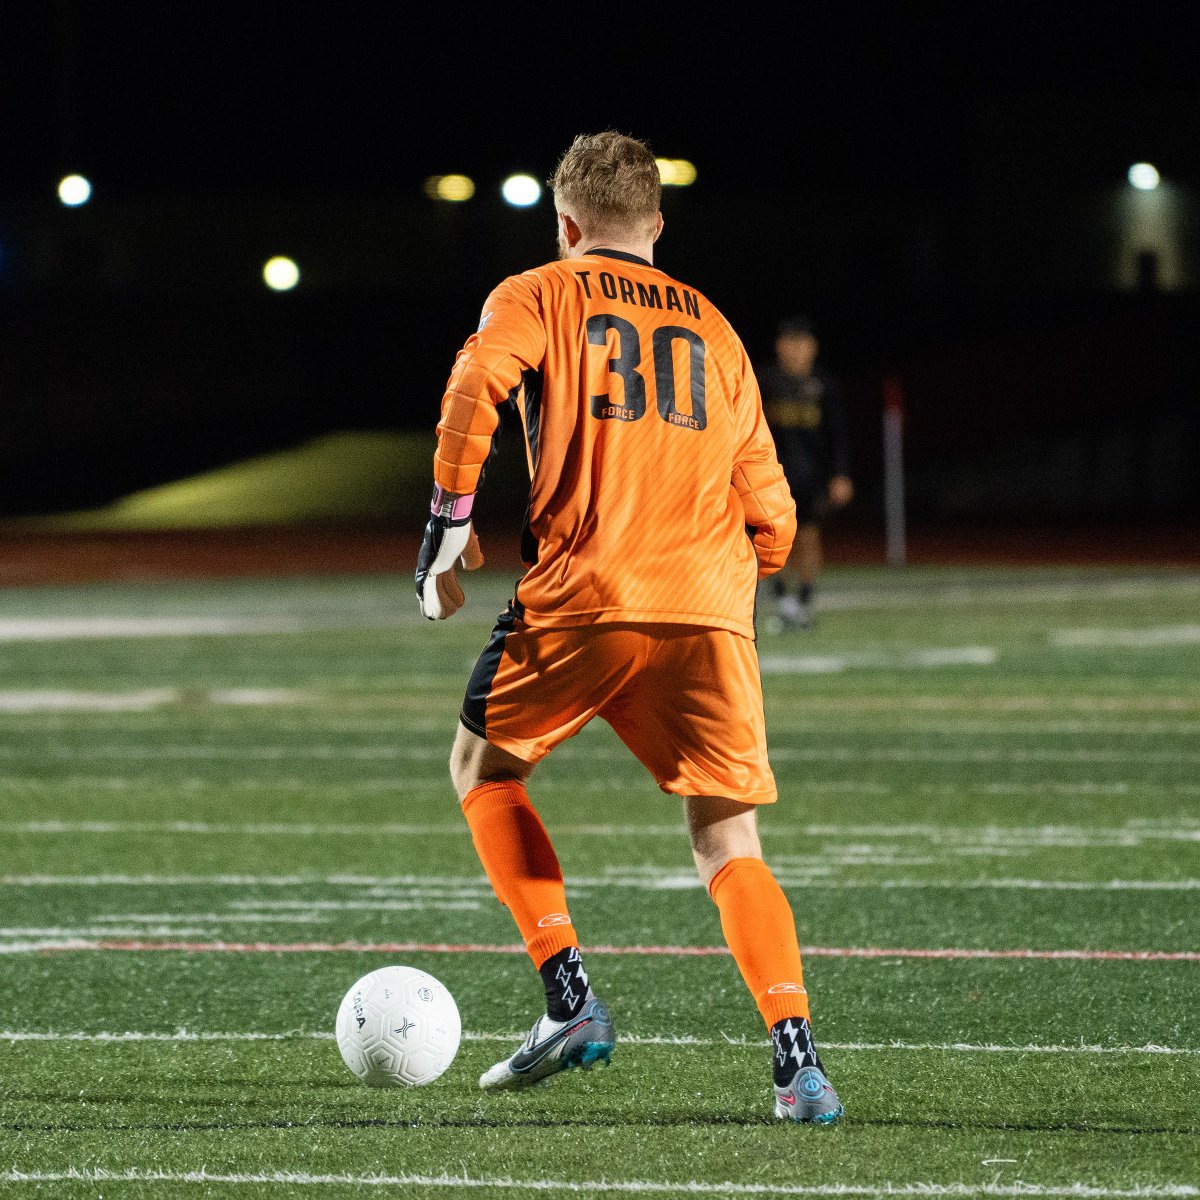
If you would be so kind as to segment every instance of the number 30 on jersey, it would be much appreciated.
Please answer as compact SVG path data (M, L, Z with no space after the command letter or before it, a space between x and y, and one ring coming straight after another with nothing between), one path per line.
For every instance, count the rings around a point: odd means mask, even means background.
M663 326L655 329L652 337L653 379L656 405L661 418L671 424L683 428L702 430L706 427L705 390L705 342L696 332L679 326ZM593 417L631 422L640 419L646 411L646 379L641 370L641 340L635 326L624 318L611 314L595 314L587 320L587 338L591 345L606 346L608 330L617 332L617 354L608 360L608 372L621 377L624 393L624 404L615 403L607 392L590 396L590 412ZM689 347L690 413L680 411L677 406L674 348L675 341L684 341Z

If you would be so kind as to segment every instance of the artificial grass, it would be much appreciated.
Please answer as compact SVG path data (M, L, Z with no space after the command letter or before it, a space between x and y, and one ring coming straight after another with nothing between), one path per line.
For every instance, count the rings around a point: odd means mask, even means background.
M1197 962L1015 959L808 958L816 1033L849 1114L841 1128L805 1131L771 1122L763 1030L730 958L592 954L588 968L627 1036L694 1039L690 1044L625 1043L608 1071L563 1078L526 1096L483 1097L473 1080L508 1044L468 1039L448 1075L424 1090L374 1093L357 1085L325 1037L344 988L389 956L362 952L196 953L62 948L67 941L330 942L516 942L509 917L489 896L448 786L445 759L466 674L512 581L483 576L462 621L432 628L416 618L405 578L16 590L0 596L0 619L88 615L286 617L291 632L175 637L53 639L2 644L8 711L0 711L0 977L5 1028L18 1033L295 1033L273 1041L0 1041L0 1193L66 1195L362 1195L372 1171L405 1177L400 1194L477 1197L484 1189L415 1180L445 1173L529 1183L491 1191L544 1196L539 1180L822 1187L1088 1185L1109 1191L1195 1183L1200 1152ZM809 663L764 676L780 804L762 816L764 847L792 900L803 943L834 948L1194 951L1200 645L1057 637L1056 630L1180 629L1192 620L1200 584L1188 575L914 573L900 577L859 572L832 578L819 632L762 640L761 654ZM692 878L678 802L661 794L607 730L586 732L538 770L532 790L561 851L577 925L593 945L714 946L721 941L714 908ZM404 958L447 981L473 1034L521 1034L539 1004L537 978L521 955L410 952ZM18 693L75 690L107 695L161 691L145 711L77 712L69 695L33 712ZM991 646L995 662L925 669L904 665L914 649ZM167 1171L163 1180L16 1180L94 1167ZM251 1182L242 1175L347 1175L352 1183ZM220 699L229 689L289 691L247 706ZM186 1182L174 1176L202 1168L240 1180ZM841 655L862 663L816 672L809 661Z

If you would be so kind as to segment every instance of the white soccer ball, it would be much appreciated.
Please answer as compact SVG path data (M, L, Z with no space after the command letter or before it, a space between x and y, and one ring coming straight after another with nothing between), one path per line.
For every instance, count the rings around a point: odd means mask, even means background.
M454 998L440 981L423 971L407 966L389 966L373 971L356 981L343 998L336 1020L336 1039L344 1062L365 1085L376 1087L416 1086L429 1083L445 1072L455 1057L461 1038L461 1020Z

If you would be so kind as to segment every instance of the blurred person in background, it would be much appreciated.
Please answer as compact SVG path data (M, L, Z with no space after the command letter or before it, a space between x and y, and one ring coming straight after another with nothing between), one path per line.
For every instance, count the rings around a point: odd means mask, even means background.
M817 363L819 343L807 316L792 316L780 321L775 346L777 359L758 373L765 414L797 508L799 529L786 566L772 581L777 601L776 629L812 629L814 588L822 566L820 524L827 516L851 502L855 491L849 475L847 430L839 383Z

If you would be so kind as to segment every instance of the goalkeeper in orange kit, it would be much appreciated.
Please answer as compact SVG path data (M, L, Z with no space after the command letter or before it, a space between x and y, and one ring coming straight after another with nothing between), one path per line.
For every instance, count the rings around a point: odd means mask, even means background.
M753 618L756 582L784 565L796 530L795 508L763 416L758 386L739 337L706 297L652 266L652 248L662 229L659 174L645 144L612 132L576 138L551 180L558 217L560 260L504 280L485 302L478 331L459 354L445 394L438 431L433 504L415 579L422 612L432 620L451 616L465 600L455 570L482 561L471 525L472 504L504 404L515 405L522 419L532 486L523 549L528 568L470 676L450 765L476 849L498 897L511 911L545 987L547 1007L520 1048L481 1076L484 1089L522 1087L569 1067L609 1060L616 1038L610 1013L590 987L555 851L524 787L537 762L598 715L606 720L667 793L682 797L697 869L718 909L725 938L773 1039L775 1116L801 1122L832 1122L843 1113L813 1044L796 930L788 901L761 856L755 808L777 798L768 758Z

